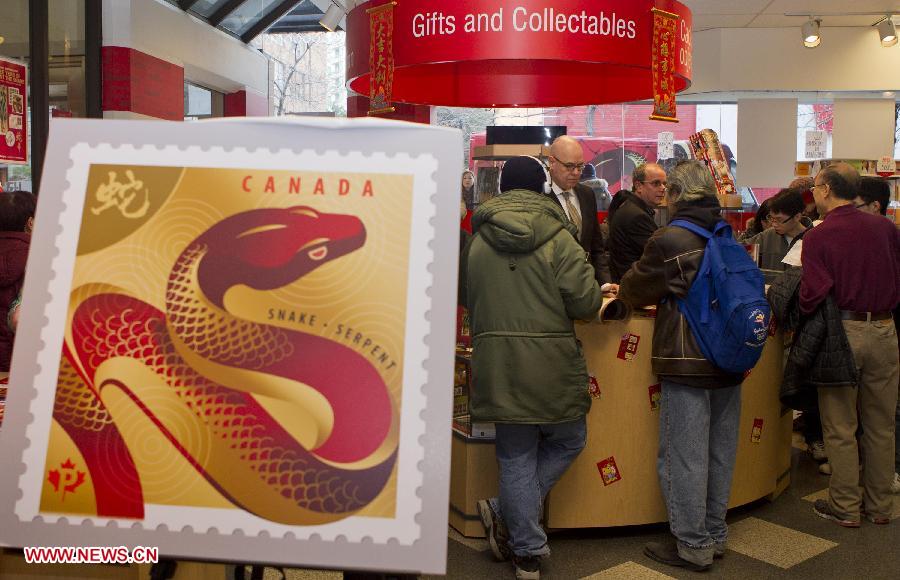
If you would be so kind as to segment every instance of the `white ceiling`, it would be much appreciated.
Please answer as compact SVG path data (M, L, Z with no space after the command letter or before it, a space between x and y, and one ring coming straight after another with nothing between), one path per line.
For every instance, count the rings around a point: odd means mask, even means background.
M846 15L852 12L874 12L882 15L890 13L900 16L900 0L815 0L679 0L691 9L693 16L693 29L697 31L719 28L755 28L800 27L810 14L821 18L821 27L871 26L884 16L875 15ZM787 14L805 14L802 16L784 16ZM895 15L895 23L899 20ZM831 15L841 13L845 15Z

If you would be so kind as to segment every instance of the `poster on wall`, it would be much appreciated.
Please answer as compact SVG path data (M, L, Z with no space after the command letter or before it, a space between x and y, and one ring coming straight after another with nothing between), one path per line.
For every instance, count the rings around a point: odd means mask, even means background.
M27 70L25 65L17 61L4 58L0 58L0 162L11 164L25 164L28 160L27 143Z
M462 164L460 131L381 120L183 122L53 120L47 152L47 166L65 168L44 178L24 292L30 297L22 318L38 322L19 331L0 452L0 543L15 546L95 546L158 547L160 555L205 560L278 563L292 566L441 573L445 570L458 230L458 169Z

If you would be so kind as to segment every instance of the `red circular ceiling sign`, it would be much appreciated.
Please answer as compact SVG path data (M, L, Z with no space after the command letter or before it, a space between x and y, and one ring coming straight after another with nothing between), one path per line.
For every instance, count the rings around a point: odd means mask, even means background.
M652 98L651 47L653 32L653 7L678 15L674 62L674 77L676 92L691 86L691 11L676 0L455 0L437 1L399 0L393 8L393 84L391 101L408 103L473 107L558 106L622 102ZM370 88L370 18L367 10L389 2L373 0L354 8L347 17L347 69L350 89L367 96Z

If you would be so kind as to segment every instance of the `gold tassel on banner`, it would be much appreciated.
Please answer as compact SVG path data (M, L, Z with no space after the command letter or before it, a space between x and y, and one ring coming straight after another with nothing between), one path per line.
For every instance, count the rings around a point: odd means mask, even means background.
M370 104L368 115L375 115L394 112L395 108L391 106L392 89L394 69L393 48L393 8L398 2L392 1L367 10L370 17L370 47L369 58L370 80Z
M651 53L652 84L654 100L654 110L649 119L671 122L678 122L676 108L674 75L675 61L675 43L679 16L653 7L653 29Z

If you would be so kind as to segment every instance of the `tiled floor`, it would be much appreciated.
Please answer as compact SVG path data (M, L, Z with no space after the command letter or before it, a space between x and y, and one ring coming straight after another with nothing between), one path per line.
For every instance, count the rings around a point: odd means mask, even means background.
M812 501L824 495L828 478L818 473L816 464L797 443L793 452L792 486L774 502L762 500L729 513L731 536L726 558L717 561L711 571L702 575L662 565L643 556L642 549L646 542L667 538L665 525L644 526L614 529L577 530L554 532L549 536L553 554L544 564L541 578L575 580L654 580L696 578L715 579L761 579L822 580L833 579L895 580L900 577L900 520L888 526L874 526L865 521L860 529L846 529L812 514ZM448 536L448 565L446 578L453 580L514 578L511 564L494 561L484 540L464 538L452 529ZM341 578L340 574L320 575L305 571L289 570L288 580L312 580ZM900 518L900 496L895 496L894 515ZM281 574L274 574L266 578L279 579ZM441 578L429 576L422 580Z
M730 526L728 548L744 555L786 570L837 546L837 543L753 517L748 517Z

